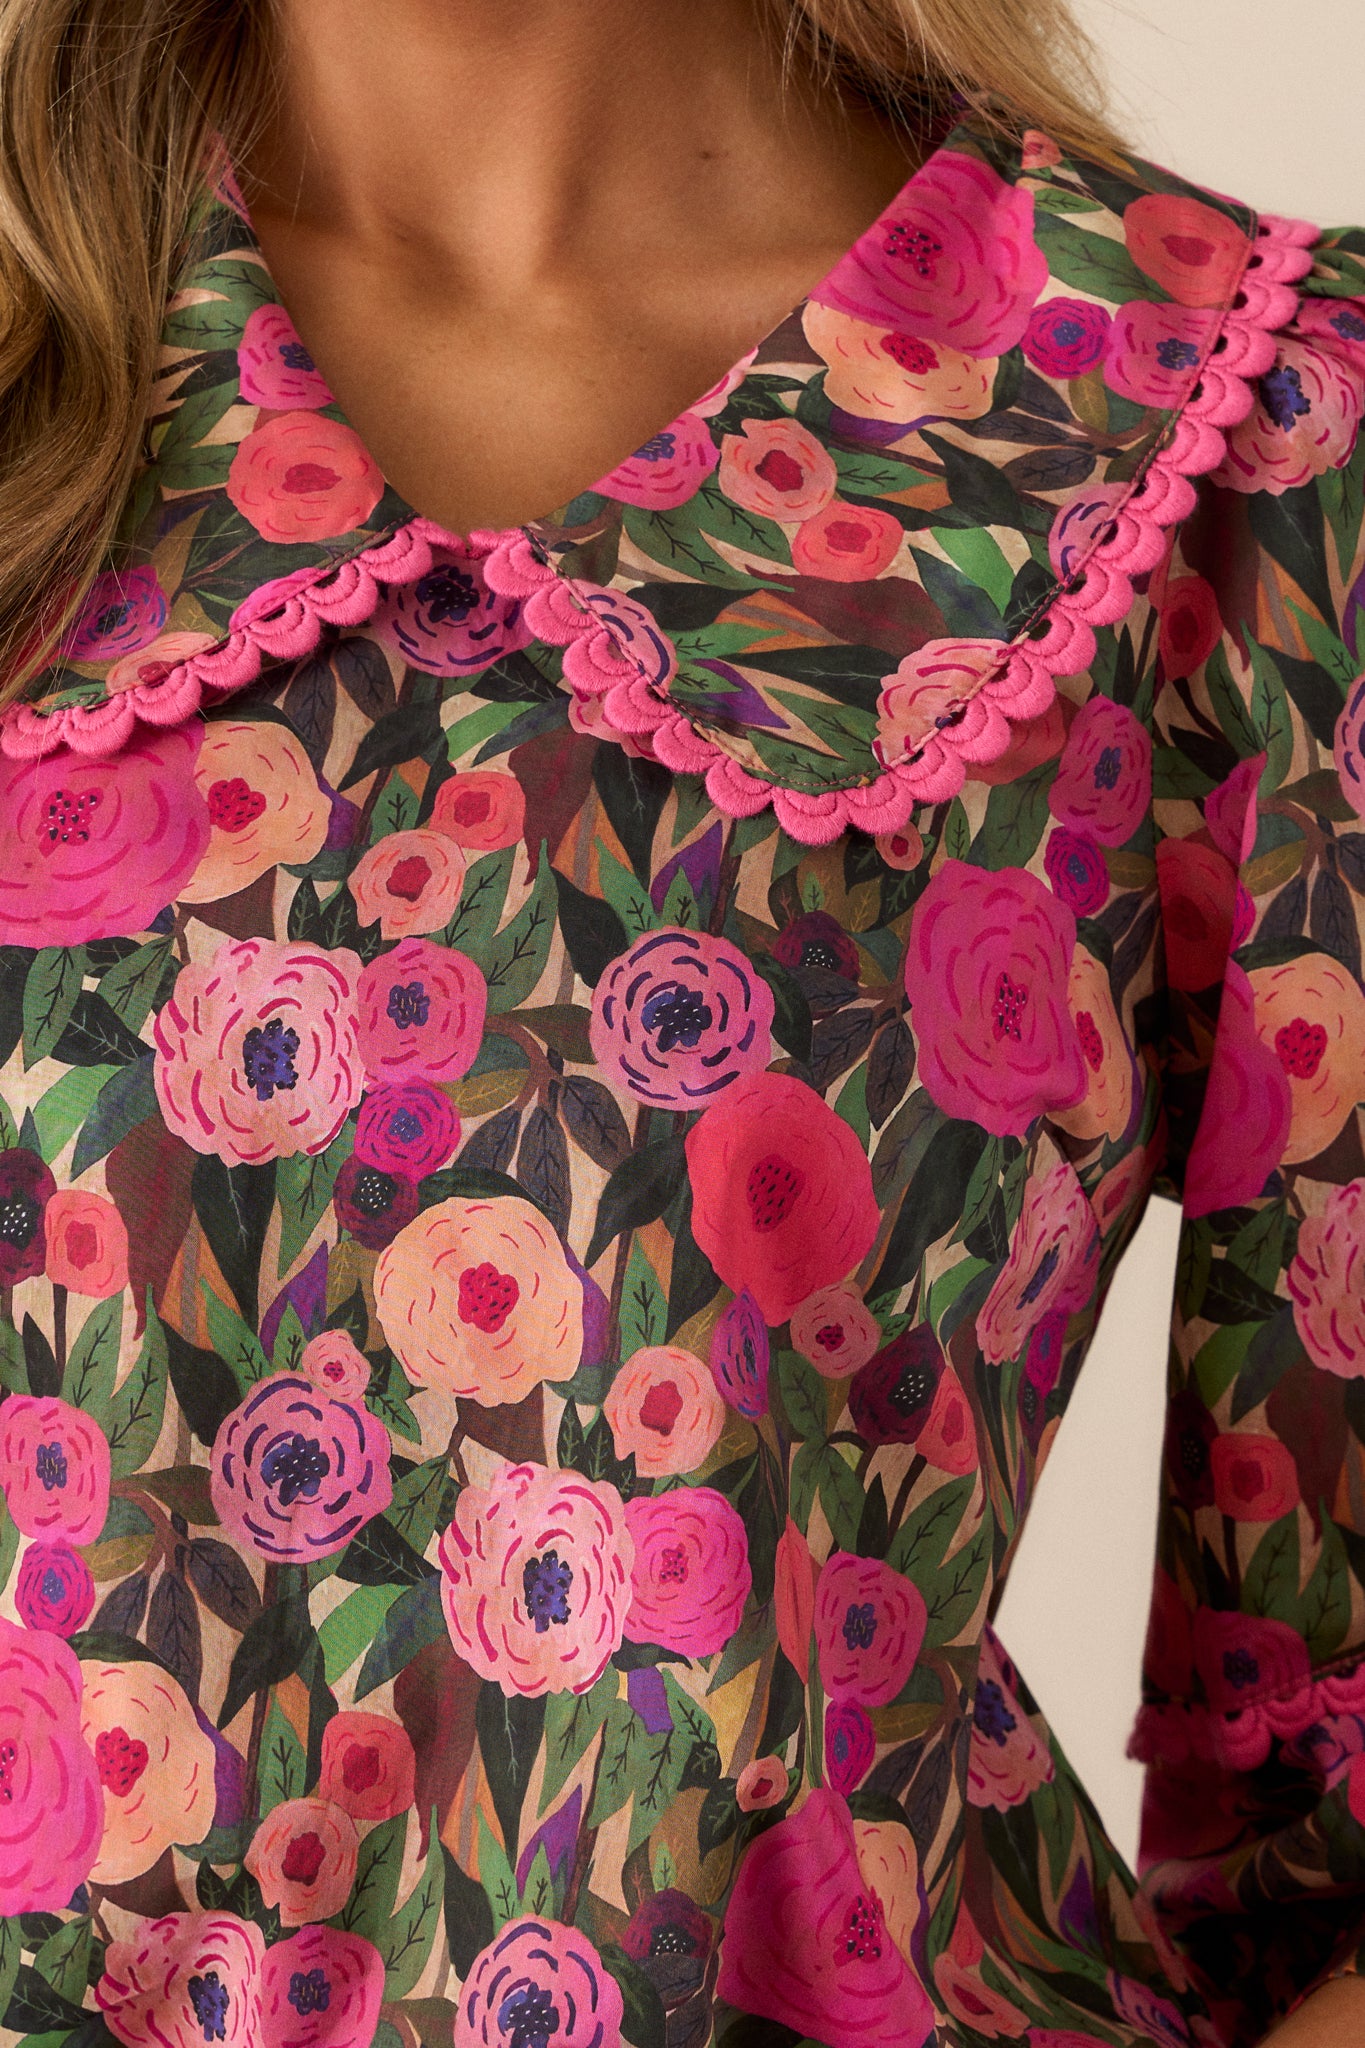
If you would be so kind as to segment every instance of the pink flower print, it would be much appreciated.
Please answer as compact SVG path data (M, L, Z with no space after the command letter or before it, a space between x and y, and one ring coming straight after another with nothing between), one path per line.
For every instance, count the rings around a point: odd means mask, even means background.
M737 1080L700 1118L685 1139L695 1238L724 1283L737 1293L748 1288L767 1324L780 1325L813 1287L846 1278L874 1242L879 1214L866 1152L849 1125L812 1088L791 1076L764 1073Z
M1334 735L1334 757L1344 797L1356 815L1365 820L1365 674L1352 685L1346 704L1337 718Z
M60 1538L79 1546L98 1539L107 1518L110 1494L110 1454L108 1442L98 1424L90 1416L58 1398L10 1394L0 1405L0 1484L12 1520L24 1535L45 1540Z
M482 1040L487 1008L487 989L480 968L464 954L424 938L409 937L368 964L360 975L357 993L360 1049L366 1072L377 1082L429 1081L439 1086L459 1079L472 1067Z
M1085 1092L1088 1071L1068 1002L1068 977L1075 946L1075 917L1035 876L1019 868L991 872L948 859L921 896L914 910L905 974L918 1046L918 1078L936 1104L950 1116L975 1121L996 1135L1022 1135L1038 1115L1075 1104Z
M881 1328L855 1285L844 1283L819 1287L793 1310L790 1320L791 1344L827 1379L839 1379L858 1371L875 1353L881 1341Z
M1216 337L1219 323L1216 313L1142 299L1127 302L1117 309L1110 329L1104 362L1104 381L1113 391L1142 406L1168 407L1180 403L1190 389L1200 364Z
M69 1647L53 1632L26 1631L0 1619L0 1915L63 1910L90 1873L100 1847L103 1820L100 1784L94 1759L80 1734L81 1668Z
M211 1450L210 1493L218 1516L236 1543L271 1561L305 1560L334 1554L391 1502L390 1447L386 1427L365 1408L333 1397L302 1376L278 1372L261 1379L220 1425Z
M1287 1694L1306 1684L1311 1673L1308 1647L1299 1632L1281 1621L1201 1607L1195 1612L1193 1626L1194 1659L1210 1706L1217 1713L1235 1712L1249 1702L1277 1693Z
M1199 670L1222 638L1223 626L1216 593L1204 577L1192 572L1167 582L1160 608L1159 652L1167 679L1188 677Z
M154 1020L156 1094L168 1127L199 1153L214 1153L230 1165L321 1152L335 1137L364 1090L356 1012L360 961L349 949L327 950L305 943L252 939L222 946L209 958L182 967L171 996Z
M110 1943L94 1997L112 2035L127 2048L213 2048L265 2048L261 2031L259 1978L266 1947L259 1929L228 1913L195 1912L172 1913L160 1919L136 1921L133 1935Z
M360 1107L355 1144L355 1156L383 1172L404 1175L418 1181L448 1163L459 1142L461 1122L448 1096L424 1081L382 1084L367 1093Z
M814 1628L821 1681L830 1698L871 1708L888 1704L901 1691L916 1663L928 1621L924 1598L912 1582L880 1560L836 1550L824 1565L816 1585Z
M983 1306L977 1327L982 1354L989 1363L999 1365L1018 1356L1035 1326L1052 1311L1074 1311L1090 1302L1097 1282L1100 1245L1099 1229L1090 1202L1070 1161L1059 1159L1050 1169L1030 1179L1005 1263Z
M52 1194L44 1215L45 1269L49 1280L87 1298L106 1299L128 1286L129 1256L127 1226L115 1206L105 1197L75 1189L61 1189Z
M382 645L392 648L404 661L426 673L441 676L469 676L481 672L502 657L527 646L533 636L525 621L522 598L501 596L487 585L481 559L458 546L434 548L431 568L413 584L393 586L376 611L371 628Z
M719 462L719 452L704 419L689 409L650 437L644 444L591 487L601 495L652 511L672 510L690 499Z
M766 1829L746 1849L727 1906L717 1996L742 2012L773 2020L800 2035L846 2048L923 2048L933 2035L933 2012L928 1998L886 1928L881 1902L862 1878L848 1803L826 1787L811 1790L798 1810Z
M471 1485L460 1492L454 1519L441 1538L442 1601L451 1640L458 1654L486 1681L496 1682L508 1696L588 1691L621 1644L630 1600L634 1545L619 1492L606 1483L529 1464L504 1468L488 1488Z
M1268 1524L1295 1510L1301 1496L1295 1462L1288 1448L1275 1437L1241 1430L1217 1436L1208 1447L1216 1507L1235 1521Z
M161 632L145 646L121 658L106 673L104 681L107 692L114 694L142 685L155 686L164 681L174 667L191 656L216 645L217 636L212 633L176 630Z
M568 1379L582 1361L584 1298L581 1270L575 1273L554 1230L541 1211L517 1195L480 1200L453 1197L420 1212L381 1253L374 1275L375 1310L386 1337L413 1383L489 1407L518 1402L542 1382Z
M84 1627L95 1607L95 1584L87 1563L65 1543L34 1542L27 1547L20 1564L14 1595L16 1611L27 1628L48 1631L67 1639Z
M1013 1673L989 1631L983 1638L973 1703L971 1737L967 1770L967 1800L973 1806L1004 1812L1021 1804L1055 1775L1051 1753L1035 1731L1014 1690Z
M779 1804L786 1798L789 1788L789 1773L787 1765L780 1759L770 1755L755 1760L746 1765L736 1781L735 1798L741 1812L765 1811Z
M1230 948L1236 892L1236 870L1224 854L1195 840L1165 839L1157 847L1157 871L1161 904L1163 945L1169 984L1178 990L1199 991L1220 984Z
M1038 303L1029 317L1022 344L1025 357L1043 376L1060 379L1081 375L1096 367L1103 357L1112 316L1107 309L1094 301L1058 296Z
M1280 339L1276 365L1259 379L1253 411L1229 432L1225 459L1212 474L1213 482L1243 493L1265 492L1277 496L1306 483L1313 477L1344 466L1352 456L1365 403L1365 372L1337 352L1286 336Z
M54 1176L38 1155L21 1146L0 1151L0 1285L10 1286L44 1272L46 1256L46 1212L57 1192Z
M855 1701L829 1702L825 1712L824 1735L825 1768L827 1781L834 1792L845 1797L854 1792L872 1766L876 1751L876 1740L870 1719L865 1709Z
M874 507L853 506L835 499L800 525L792 543L792 562L798 573L836 582L862 582L882 575L900 551L904 536L902 524L889 513Z
M1151 739L1145 727L1128 708L1098 694L1087 701L1073 721L1048 798L1050 812L1063 824L1087 833L1106 847L1120 847L1132 838L1148 813L1151 797Z
M523 1915L507 1922L474 1960L460 1990L454 2030L454 2048L508 2048L514 2042L527 2048L622 2048L623 2001L620 1988L589 1939L575 1927Z
M875 325L811 299L803 309L802 324L807 341L826 364L825 395L840 412L896 428L896 439L933 419L976 419L990 411L997 362L898 329Z
M1248 859L1254 847L1258 826L1257 794L1260 777L1266 765L1267 755L1263 751L1240 762L1205 799L1203 809L1204 822L1215 846L1235 867Z
M377 2032L384 1993L385 1965L375 1945L360 1935L314 1923L267 1948L260 1968L260 2048L369 2048Z
M147 646L161 631L167 618L167 599L154 566L148 565L126 569L105 571L96 578L76 618L59 645L60 656L71 661L100 661L125 657Z
M29 947L66 946L145 931L192 874L210 841L209 813L192 777L203 728L195 722L169 731L137 734L113 758L88 759L64 751L31 760L0 760L0 941Z
M1357 1179L1331 1191L1321 1209L1307 1216L1300 1225L1295 1256L1286 1276L1298 1336L1314 1365L1341 1378L1365 1377L1365 1180Z
M1250 972L1257 1035L1276 1055L1289 1083L1291 1120L1281 1159L1296 1164L1314 1158L1329 1146L1349 1120L1353 1125L1356 1106L1365 1089L1365 994L1352 971L1327 952L1308 952L1282 963Z
M278 1909L283 1925L299 1927L330 1918L344 1906L355 1881L358 1864L359 1834L351 1814L319 1795L292 1799L275 1806L257 1829L245 1856L246 1867L259 1883L265 1903Z
M949 1365L942 1374L917 1441L917 1452L934 1468L959 1477L975 1470L979 1463L975 1417L957 1373Z
M1365 300L1320 299L1303 297L1289 331L1337 353L1358 370L1365 371Z
M242 402L276 411L313 410L334 402L331 391L308 350L300 340L288 312L277 302L257 306L247 319L237 351Z
M941 147L931 157L811 294L816 301L869 321L980 356L999 357L1022 340L1031 311L1048 280L1047 262L1035 239L1033 193L1008 183L988 164L966 154Z
M1048 534L1049 559L1059 581L1069 580L1096 545L1111 531L1115 516L1132 488L1126 484L1098 484L1067 497L1054 520Z
M409 829L385 835L368 848L346 880L362 926L378 923L383 938L396 939L438 931L451 920L460 899L467 867L462 850L445 834L427 829Z
M623 1628L629 1641L657 1644L691 1659L712 1656L735 1634L752 1585L745 1526L731 1503L711 1487L697 1486L627 1502L624 1519L634 1545L630 1605Z
M779 521L802 522L822 510L836 494L837 472L833 458L813 433L794 418L746 419L741 433L726 435L722 441L718 484L724 495L745 511Z
M1250 251L1247 235L1234 219L1192 196L1156 191L1135 199L1123 210L1124 239L1133 261L1181 306L1220 309L1228 302Z
M1217 1030L1202 1110L1185 1171L1184 1212L1193 1218L1255 1200L1281 1158L1292 1122L1292 1100L1287 1076L1275 1050L1263 1044L1256 1031L1254 991L1245 971L1230 960L1225 967Z
M341 536L362 527L384 494L384 479L354 430L314 411L293 410L268 417L242 440L232 461L226 485L228 499L253 529L268 541L287 544L318 541Z
M355 1403L363 1400L370 1381L371 1367L348 1333L342 1330L329 1330L310 1340L305 1346L299 1362L299 1371L319 1389L344 1401Z
M357 1822L375 1822L390 1819L412 1807L416 1764L412 1741L402 1724L388 1716L344 1708L329 1720L323 1732L318 1795L345 1809Z
M770 986L732 942L700 931L668 926L646 932L601 974L593 991L590 1039L594 1058L606 1078L643 1102L662 1108L683 1110L703 1107L743 1076L763 1071L772 1055L771 1030L775 1004Z
M445 833L469 854L486 852L517 844L525 832L526 793L514 775L502 770L469 769L458 772L439 785L429 822L431 830Z
M124 1883L149 1871L175 1842L194 1846L209 1833L216 1811L215 1746L180 1683L157 1665L140 1661L120 1665L93 1660L83 1662L82 1736L95 1758L103 1799L103 1834L91 1877L104 1886Z
M929 641L900 661L895 670L883 679L877 705L877 733L872 745L876 758L886 767L923 756L931 768L936 760L953 772L955 786L959 786L977 742L999 727L1003 738L1008 723L990 708L980 692L1002 666L1006 652L1000 643L988 640L944 639Z
M611 1430L617 1458L634 1457L638 1474L651 1478L695 1471L719 1440L725 1421L725 1403L711 1371L696 1355L673 1344L640 1348L618 1369L602 1409Z
M723 1310L714 1327L710 1350L710 1363L714 1381L725 1401L740 1414L754 1420L768 1412L768 1385L771 1353L768 1328L756 1301L746 1287Z
M1044 870L1056 896L1077 918L1093 916L1108 900L1110 886L1108 870L1101 850L1090 835L1059 826L1051 833L1044 851Z

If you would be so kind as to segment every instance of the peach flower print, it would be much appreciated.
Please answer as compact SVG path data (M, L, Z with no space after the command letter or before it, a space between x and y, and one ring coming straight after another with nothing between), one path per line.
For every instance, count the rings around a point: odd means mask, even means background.
M208 848L179 895L188 902L213 902L243 889L279 863L299 865L312 860L326 841L331 805L321 790L309 758L293 732L278 723L264 721L216 720L208 722L195 766L195 782L207 806L211 830Z
M357 1822L370 1823L389 1819L410 1808L414 1797L415 1757L412 1742L402 1723L383 1715L354 1709L343 1709L330 1719L323 1733L318 1795L345 1809Z
M503 770L470 769L458 772L440 785L429 821L430 829L444 833L471 854L497 850L516 843L522 837L525 825L525 793L515 776Z
M967 1799L971 1805L1003 1812L1020 1805L1054 1776L1053 1758L1045 1743L1041 1741L1017 1696L1014 1671L989 1631L983 1636L973 1705L971 1739L967 1771Z
M492 1407L519 1401L539 1383L570 1378L582 1359L583 1289L543 1212L518 1196L481 1200L454 1197L422 1211L381 1253L374 1275L375 1308L386 1337L413 1382Z
M1098 1275L1100 1236L1094 1212L1072 1164L1059 1158L1046 1171L1035 1173L1026 1186L1022 1210L1012 1235L1008 1257L985 1302L977 1326L983 1357L997 1366L1018 1356L1033 1328L1050 1312L1078 1310L1092 1298Z
M171 1844L195 1845L213 1825L216 1804L214 1743L198 1724L192 1704L177 1680L157 1665L141 1662L124 1665L85 1660L81 1665L84 1687L81 1708L81 1734L94 1757L103 1793L103 1835L91 1875L99 1884L118 1885L149 1871Z
M942 342L932 343L913 333L876 325L811 300L803 310L802 325L808 343L826 363L825 392L832 404L853 416L911 428L931 419L978 419L991 409L996 359L966 354Z
M490 1487L467 1486L460 1493L453 1521L440 1540L443 1608L454 1649L484 1680L496 1682L508 1696L587 1691L599 1678L622 1641L630 1599L635 1549L619 1493L609 1484L530 1464L505 1467Z
M348 1333L342 1330L329 1330L308 1341L299 1359L299 1371L318 1388L340 1400L353 1403L362 1401L371 1379L371 1367Z
M718 481L722 493L743 510L778 521L802 522L823 509L835 495L838 474L831 454L815 436L796 419L785 418L774 420L746 419L742 433L726 435L722 442Z
M1359 1178L1331 1191L1322 1209L1300 1223L1295 1256L1286 1275L1296 1328L1313 1365L1343 1378L1365 1377L1365 1181Z
M329 1918L345 1904L356 1876L360 1835L350 1814L323 1796L308 1796L285 1801L273 1809L257 1829L245 1856L246 1867L258 1881L266 1905L276 1907L285 1926L298 1927Z
M102 1300L122 1291L128 1285L128 1238L126 1224L114 1204L105 1197L72 1189L58 1189L49 1201L44 1214L47 1278L74 1293Z
M312 410L296 409L267 418L242 440L232 461L226 485L228 499L247 522L267 541L285 543L325 540L362 528L384 493L384 478L354 430Z
M110 2031L127 2048L226 2048L265 2048L261 2032L259 1976L266 1948L261 1930L229 1913L176 1912L155 1920L136 1920L132 1935L110 1942L94 1997Z
M211 633L182 630L161 632L146 646L124 656L114 664L105 677L105 687L112 695L140 685L156 685L162 682L176 665L216 644L216 637Z
M839 1379L854 1373L873 1356L881 1344L881 1329L856 1286L844 1282L817 1288L793 1309L790 1320L791 1344L827 1379Z
M725 1403L708 1364L680 1346L664 1345L638 1349L620 1368L607 1395L603 1411L610 1426L618 1459L633 1455L638 1474L651 1478L695 1471L717 1442L725 1420Z
M75 1545L91 1544L99 1537L109 1510L111 1466L109 1444L94 1418L58 1398L10 1394L0 1404L0 1485L12 1520L24 1536L42 1539L60 1537Z
M1133 200L1123 212L1124 239L1133 261L1180 305L1216 309L1226 303L1249 252L1246 233L1232 217L1189 195L1152 192Z
M321 1152L332 1141L363 1093L364 1081L357 1038L356 993L361 961L349 949L327 950L305 943L252 939L224 944L209 960L192 961L180 970L173 993L154 1020L156 1094L168 1127L199 1153L214 1153L230 1165Z
M346 880L356 904L361 925L378 923L383 937L390 939L429 934L447 925L459 902L467 866L462 851L446 833L416 828L385 835L367 850Z
M862 582L881 575L901 550L905 529L892 515L877 508L843 503L836 498L800 525L792 543L792 563L799 573L836 582Z
M865 1886L880 1900L887 1931L907 1962L914 1966L913 1939L920 1920L919 1867L915 1838L910 1829L895 1821L871 1821L855 1818L853 1824L856 1858Z
M764 1811L780 1803L786 1797L789 1787L789 1767L779 1758L769 1755L754 1760L746 1765L736 1781L735 1792L736 1802L742 1812Z
M1108 969L1081 946L1077 946L1068 977L1068 999L1087 1071L1086 1093L1077 1104L1054 1112L1054 1122L1074 1136L1088 1140L1103 1136L1117 1142L1128 1127L1134 1101L1134 1069L1128 1041L1114 1004Z
M1353 973L1328 953L1312 952L1276 966L1250 970L1248 977L1254 997L1255 1030L1263 1045L1272 1050L1285 1074L1290 1096L1290 1127L1281 1158L1291 1164L1313 1158L1333 1141L1365 1093L1365 998Z
M0 1915L65 1910L76 1888L88 1878L100 1848L103 1813L97 1764L81 1734L82 1669L70 1647L52 1632L24 1630L0 1619Z
M951 2015L977 2033L988 2038L1020 2039L1030 2031L1028 2015L997 1989L987 1985L979 1971L986 1952L983 1940L965 1903L959 1908L947 1948L934 1959L933 1974L941 2001Z

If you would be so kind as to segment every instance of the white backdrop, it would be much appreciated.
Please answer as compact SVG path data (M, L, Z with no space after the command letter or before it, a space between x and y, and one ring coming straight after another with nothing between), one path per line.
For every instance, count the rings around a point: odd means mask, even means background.
M1156 1203L1116 1278L1100 1329L1039 1490L1001 1607L999 1630L1098 1803L1121 1851L1135 1854L1140 1771L1122 1755L1136 1696L1152 1550L1176 1211ZM1332 224L1365 221L1365 121L1360 111L1365 15L1357 0L1073 0L1107 62L1116 116L1137 150L1207 185L1269 210Z

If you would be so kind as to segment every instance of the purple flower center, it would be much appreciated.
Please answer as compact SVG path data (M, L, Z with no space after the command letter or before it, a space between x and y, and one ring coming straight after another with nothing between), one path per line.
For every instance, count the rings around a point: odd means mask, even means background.
M293 1972L291 1976L288 1999L301 2016L329 2010L331 1986L323 1970L318 1966L306 1972Z
M877 1625L875 1607L872 1602L862 1603L852 1603L848 1606L842 1627L843 1638L849 1651L871 1649L875 1637Z
M41 1207L30 1195L19 1189L11 1189L0 1202L0 1240L18 1250L25 1250L33 1239L41 1217Z
M1156 358L1161 367L1171 371L1178 371L1193 367L1198 361L1198 349L1192 342L1174 337L1169 337L1159 342L1155 350Z
M406 984L395 984L390 989L387 1005L387 1015L398 1027L423 1026L428 1022L430 1000L421 981L416 981Z
M261 1478L267 1486L276 1489L280 1506L287 1508L300 1498L313 1499L330 1470L330 1458L317 1441L296 1432L278 1439L265 1452L260 1465Z
M1094 773L1094 784L1097 789L1113 790L1117 786L1121 772L1122 760L1120 749L1116 746L1109 746L1102 750L1095 764Z
M1251 1651L1244 1647L1225 1652L1222 1660L1224 1677L1235 1688L1240 1689L1257 1681L1259 1677L1259 1664Z
M389 1121L389 1134L399 1143L412 1143L421 1136L423 1127L420 1118L405 1108L400 1107L394 1111Z
M684 1547L680 1545L675 1547L666 1547L661 1551L658 1573L659 1580L664 1583L685 1583L688 1577L687 1559Z
M36 1475L47 1492L66 1487L69 1475L67 1460L62 1446L58 1440L48 1444L39 1444L36 1451L35 1464Z
M416 585L417 602L423 608L432 624L460 623L479 605L479 589L472 577L448 563L431 569Z
M692 1051L704 1033L713 1025L713 1014L701 991L676 982L663 985L648 997L640 1013L645 1030L656 1034L658 1051L666 1055L680 1045Z
M1052 1244L1046 1252L1018 1297L1018 1306L1029 1305L1037 1301L1047 1283L1055 1272L1060 1258L1059 1246Z
M350 1201L358 1212L367 1217L376 1218L387 1214L392 1207L397 1190L397 1184L393 1176L367 1164L357 1174L350 1190Z
M1001 1687L994 1680L980 1680L977 1685L974 1700L973 1715L974 1725L983 1737L1003 1746L1008 1732L1017 1725L1015 1716L1009 1710Z
M1365 319L1351 310L1343 308L1330 318L1329 325L1344 339L1352 341L1365 341Z
M1007 971L1002 970L997 981L992 1015L993 1035L997 1041L1007 1037L1019 1042L1022 1038L1022 1025L1023 1013L1028 1001L1028 990L1021 985L1014 983Z
M545 2048L560 2031L561 2019L549 1988L521 1983L498 2007L497 2020L500 2033L506 2037L508 2048Z
M63 1598L65 1591L65 1583L61 1573L55 1566L49 1565L44 1572L41 1584L42 1598L51 1606L56 1606Z
M635 459L650 462L673 459L676 448L676 435L670 430L664 430L655 434L635 452Z
M1054 340L1062 346L1071 347L1085 339L1085 330L1080 322L1073 317L1062 317L1054 322L1052 332Z
M196 2020L206 2043L225 2040L230 1999L227 1987L223 1985L216 1971L210 1970L204 1974L191 1977L188 1981L187 1989Z
M299 1048L299 1035L276 1016L263 1027L254 1027L247 1032L243 1046L243 1062L245 1078L260 1102L270 1102L276 1090L292 1090L297 1084L298 1077L293 1062Z
M279 351L280 357L287 367L302 372L313 372L316 368L315 361L305 346L298 339L282 342Z
M1311 412L1311 402L1303 390L1299 371L1291 365L1281 364L1260 379L1260 390L1263 407L1275 425L1283 431L1291 432L1297 420Z
M570 1620L568 1595L573 1579L573 1570L569 1562L560 1560L556 1551L550 1548L541 1556L528 1557L523 1567L523 1591L526 1608L538 1634L546 1634L551 1624L564 1625Z
M44 839L48 846L73 843L86 844L90 838L88 816L100 803L100 793L93 790L74 795L64 790L55 790L49 798L43 813L43 822L40 828L40 844Z
M937 259L943 255L943 243L927 229L914 227L906 222L891 223L886 235L884 253L888 259L902 263L924 282L931 282L936 275Z
M114 633L125 623L133 609L133 604L131 600L126 599L105 607L97 616L95 622L95 633L101 637Z

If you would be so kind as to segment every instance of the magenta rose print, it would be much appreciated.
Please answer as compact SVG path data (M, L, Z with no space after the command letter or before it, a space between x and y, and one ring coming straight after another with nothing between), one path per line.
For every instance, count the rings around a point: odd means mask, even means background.
M982 1355L989 1363L999 1365L1019 1355L1032 1331L1049 1313L1074 1311L1086 1305L1095 1291L1099 1267L1100 1235L1093 1208L1071 1163L1063 1158L1028 1183L1006 1261L982 1308L979 1327Z
M237 351L241 399L246 403L278 411L318 409L333 402L333 395L282 305L261 305L247 319Z
M725 1401L740 1414L754 1421L767 1412L771 1349L769 1330L757 1303L748 1289L743 1287L718 1318L711 1338L710 1361L714 1383Z
M431 569L413 585L396 587L375 616L374 629L378 638L414 667L436 676L463 676L477 673L505 655L526 646L532 638L520 601L488 588L479 556L473 549L447 548L437 550Z
M665 511L686 503L716 467L720 454L706 421L690 408L649 438L633 454L598 481L594 488L604 496L649 510Z
M594 1056L601 1070L640 1101L670 1109L702 1108L737 1078L762 1071L769 1064L774 1000L770 987L741 952L726 940L674 926L648 932L609 967L594 989L590 1034Z
M1067 983L1075 942L1075 915L1029 872L1009 867L993 873L951 859L945 862L915 907L904 977L918 1046L918 1077L932 1098L948 1115L978 1122L996 1135L1022 1135L1040 1114L1074 1105L1085 1094L1087 1069L1067 998Z
M1073 720L1048 800L1051 811L1061 823L1110 847L1122 846L1132 837L1150 807L1151 741L1146 730L1127 707L1098 696L1089 700Z
M374 1944L358 1934L314 1924L271 1944L262 1959L259 1976L261 2039L270 2048L366 2048L374 2041L384 1995L384 1962Z
M82 1689L81 1667L71 1649L52 1632L22 1630L0 1619L0 1914L62 1910L90 1873L100 1848L102 1825L101 1787L96 1762L82 1735L80 1716Z
M478 965L462 953L422 937L405 937L362 969L357 988L358 1040L365 1071L373 1081L392 1083L425 1080L439 1086L459 1079L475 1061L483 1033L487 1007L487 987Z
M87 1624L96 1602L95 1584L87 1562L65 1543L31 1542L20 1564L14 1595L16 1609L26 1628L47 1630L68 1639Z
M505 2048L508 2043L524 2044L524 2048L553 2043L556 2048L616 2048L622 2040L623 2002L619 1986L591 1942L575 1928L525 1915L508 1921L491 1945L478 1954L461 1988L454 2029L455 2048Z
M111 1463L109 1445L97 1422L61 1399L11 1394L0 1405L0 1485L11 1520L24 1535L40 1539L64 1538L70 1544L94 1543L102 1530L109 1510Z
M213 1440L210 1489L219 1519L239 1544L269 1560L286 1561L328 1556L343 1548L361 1527L388 1508L392 1497L388 1434L383 1424L364 1408L324 1393L310 1379L278 1372L259 1381L242 1403L227 1416Z
M816 1586L814 1626L821 1680L829 1697L867 1707L883 1706L895 1698L910 1675L922 1645L927 1624L926 1602L916 1586L881 1560L835 1551L822 1568Z
M624 1624L624 1636L631 1641L657 1643L690 1659L708 1657L720 1650L737 1630L752 1584L746 1532L739 1514L725 1497L708 1486L695 1486L653 1498L632 1499L625 1506L625 1523L634 1547L630 1604Z

